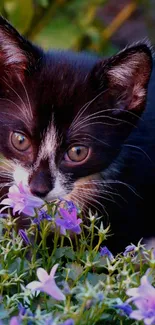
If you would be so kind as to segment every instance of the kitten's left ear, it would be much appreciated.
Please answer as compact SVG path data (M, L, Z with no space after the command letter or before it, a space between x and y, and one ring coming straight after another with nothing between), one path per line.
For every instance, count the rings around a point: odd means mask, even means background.
M147 87L149 80L152 68L152 54L150 48L147 44L143 43L125 49L109 59L98 62L93 72L95 75L95 79L97 82L97 86L100 90L104 89L108 91L113 100L116 109L115 114L126 110L133 111L136 115L140 115L143 110L145 106L146 95L147 91Z
M38 56L39 50L38 48L34 46L17 32L17 30L5 19L1 16L0 17L0 72L1 78L3 77L11 79L13 76L17 75L21 77L23 77L24 73L30 71L28 70L32 68L35 66L35 62L38 60Z

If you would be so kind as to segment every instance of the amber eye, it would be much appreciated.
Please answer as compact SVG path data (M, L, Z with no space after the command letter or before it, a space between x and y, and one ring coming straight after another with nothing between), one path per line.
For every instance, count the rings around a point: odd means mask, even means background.
M29 148L31 144L29 139L23 134L18 132L13 132L11 135L11 142L14 148L18 150L19 151L25 151Z
M76 146L72 147L72 148L68 150L67 155L68 157L67 158L72 161L75 162L80 162L84 160L86 160L84 159L88 156L89 150L89 148L84 146Z

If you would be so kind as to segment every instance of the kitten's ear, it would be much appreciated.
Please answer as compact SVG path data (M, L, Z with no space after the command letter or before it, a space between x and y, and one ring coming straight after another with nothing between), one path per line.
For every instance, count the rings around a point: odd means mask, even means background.
M134 112L135 114L140 115L143 110L145 106L146 95L147 91L147 87L149 80L152 68L152 54L150 49L148 45L143 43L125 49L107 60L101 61L94 67L95 77L98 83L98 87L101 89L109 89L109 94L116 100L113 100L116 109L115 114L116 114L123 110L129 110Z
M34 60L35 61L38 54L37 52L37 48L32 45L29 41L25 40L7 20L0 16L0 71L1 77L4 75L11 79L12 76L16 74L21 76L19 77L23 77L24 73L30 69L34 64Z

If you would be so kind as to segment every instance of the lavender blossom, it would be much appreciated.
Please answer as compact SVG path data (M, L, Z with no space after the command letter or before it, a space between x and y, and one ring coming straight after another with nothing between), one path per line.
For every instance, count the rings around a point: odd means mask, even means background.
M37 291L38 290L42 292L44 292L48 294L57 300L65 300L65 297L61 290L60 290L56 284L55 279L54 280L56 269L57 271L58 264L55 264L51 270L50 275L42 268L38 268L37 271L37 275L40 282L38 281L33 281L29 283L26 287L31 290L33 291Z
M71 201L69 201L63 198L59 198L60 202L65 202L66 204L66 208L70 214L71 212L72 214L72 210L76 209L77 211L77 209L73 202Z
M100 255L101 257L104 256L108 257L111 261L115 258L114 257L113 255L105 245L104 247L100 247Z
M123 254L125 256L127 256L128 253L134 253L136 248L137 247L133 244L129 245L125 248L125 250Z
M18 233L21 237L26 245L30 245L31 243L26 233L23 229L20 229Z
M127 300L127 304L129 302L133 302L133 303L137 308L137 310L132 311L130 315L130 318L137 320L143 320L144 324L147 325L151 325L155 324L155 288L150 284L148 280L147 275L144 275L141 279L141 283L139 287L135 288L128 289L126 293L128 293L126 294L132 297Z
M38 230L40 230L40 224L43 220L52 221L52 217L48 214L47 215L46 211L42 210L40 212L39 210L38 217L39 218L35 218L33 219L33 223L34 223L38 226Z
M72 206L72 211L70 212L62 208L59 209L59 210L61 217L57 217L55 221L56 225L60 227L60 233L64 235L66 235L66 230L69 230L77 234L79 234L81 233L81 229L80 226L79 226L82 221L80 218L77 218L77 210L75 206L73 208Z
M18 319L18 317L15 317L15 316L11 318L9 325L20 325L21 324Z
M70 318L70 319L67 320L61 324L59 325L74 325L75 324L74 320Z
M116 309L119 309L124 312L122 313L128 316L130 316L130 315L132 311L132 307L127 303L123 303L121 304L116 305L112 306Z
M29 216L34 216L35 214L35 208L40 208L44 203L45 202L41 199L32 195L28 187L28 186L23 185L21 181L20 184L18 186L16 185L11 186L9 189L8 198L3 200L2 200L1 204L6 206L2 208L0 212L7 208L12 208L13 210L13 216L17 212L21 213L22 212Z

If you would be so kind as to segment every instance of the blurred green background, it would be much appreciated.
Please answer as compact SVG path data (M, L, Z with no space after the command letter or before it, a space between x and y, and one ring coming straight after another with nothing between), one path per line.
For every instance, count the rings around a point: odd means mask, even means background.
M83 50L100 53L106 55L110 55L118 49L123 47L135 41L146 38L150 38L153 44L155 44L155 0L139 0L135 1L127 0L0 0L0 10L2 15L12 22L13 25L23 34L31 40L46 48L61 48L79 50Z

